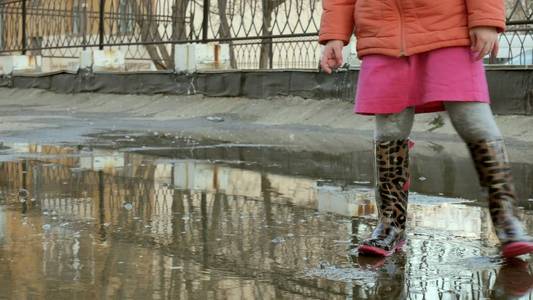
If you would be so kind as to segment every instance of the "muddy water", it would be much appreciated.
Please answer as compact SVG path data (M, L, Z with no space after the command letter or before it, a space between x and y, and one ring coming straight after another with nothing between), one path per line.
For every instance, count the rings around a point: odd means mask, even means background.
M371 189L369 153L354 153L335 157L316 153L296 153L278 148L185 141L178 146L159 148L130 148L128 152L96 147L78 147L13 144L0 157L0 299L326 299L440 299L531 298L530 289L533 285L528 257L513 261L502 261L498 256L488 214L475 184L461 184L470 171L461 172L462 161L430 161L435 165L447 167L448 172L442 175L442 167L415 175L417 179L409 208L409 241L404 251L387 260L358 257L356 247L359 241L368 235L375 224L376 210ZM529 230L533 232L533 211L529 210L530 187L519 183L519 189L524 196L520 213ZM455 179L436 185L431 194L428 182L447 174ZM461 193L474 196L467 200L450 197ZM530 166L520 165L520 171L531 172Z

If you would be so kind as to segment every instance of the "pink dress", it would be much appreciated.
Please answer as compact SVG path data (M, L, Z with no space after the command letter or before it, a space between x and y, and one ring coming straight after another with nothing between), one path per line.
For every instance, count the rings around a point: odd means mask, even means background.
M443 102L480 102L489 103L490 101L484 66L482 60L476 60L468 47L449 47L435 50L406 57L393 57L381 55L368 55L363 57L356 93L355 113L369 115L398 113L409 107L414 107L416 113L423 113L440 111L444 110Z

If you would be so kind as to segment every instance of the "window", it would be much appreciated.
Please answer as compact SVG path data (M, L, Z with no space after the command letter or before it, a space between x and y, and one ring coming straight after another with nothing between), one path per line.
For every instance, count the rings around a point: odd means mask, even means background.
M71 26L72 30L72 34L79 35L82 31L82 19L83 13L82 11L83 7L81 2L84 0L72 0L72 15L71 22L72 20Z
M133 10L131 4L129 0L121 0L119 1L118 14L119 21L118 23L118 27L119 33L132 33L134 28Z
M0 6L0 50L4 49L4 15L4 13Z

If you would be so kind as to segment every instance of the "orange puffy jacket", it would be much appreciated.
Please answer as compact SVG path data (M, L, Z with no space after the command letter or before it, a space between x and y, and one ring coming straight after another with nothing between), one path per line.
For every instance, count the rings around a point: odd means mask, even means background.
M346 46L354 32L357 38L357 48L359 57L370 54L382 54L392 56L407 56L440 48L456 46L470 46L469 28L483 26L496 27L500 33L505 30L505 9L503 0L323 0L323 10L319 38L319 43L324 44L330 40L343 40Z

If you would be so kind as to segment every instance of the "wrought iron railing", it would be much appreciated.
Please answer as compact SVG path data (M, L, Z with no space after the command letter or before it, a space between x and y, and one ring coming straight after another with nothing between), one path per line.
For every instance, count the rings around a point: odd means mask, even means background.
M84 48L95 48L118 47L125 52L127 60L142 60L150 62L156 69L173 69L174 44L218 42L229 44L231 67L250 69L316 68L321 49L316 42L322 9L320 0L0 0L0 54L21 53L39 54L45 57L77 58ZM507 10L508 31L501 36L501 54L496 62L502 64L533 64L533 0L506 0Z

